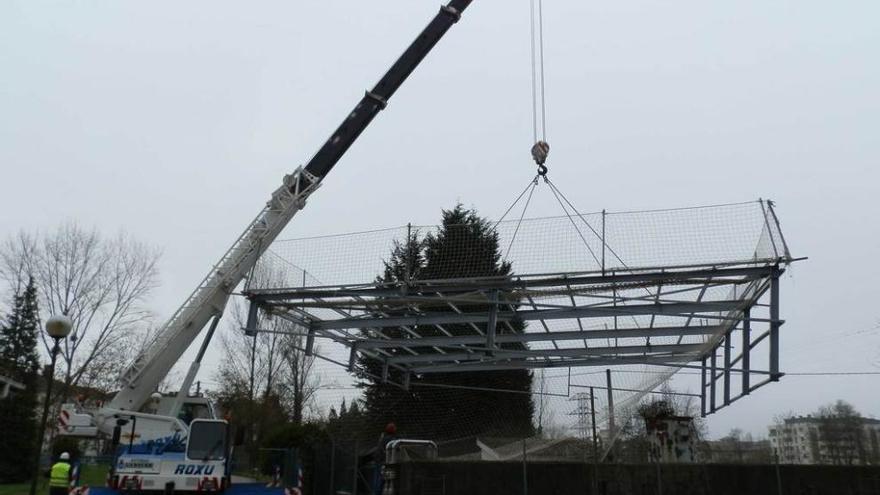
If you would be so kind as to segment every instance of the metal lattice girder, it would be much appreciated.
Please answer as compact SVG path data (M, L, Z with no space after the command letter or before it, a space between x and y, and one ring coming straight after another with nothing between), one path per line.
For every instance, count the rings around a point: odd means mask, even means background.
M532 369L566 367L597 366L653 365L660 366L678 367L695 359L693 355L684 355L680 356L651 356L616 358L609 358L603 357L580 359L533 359L505 360L501 361L493 360L472 363L434 364L423 366L412 367L411 372L418 374L508 370L521 369Z
M635 268L621 272L609 272L603 275L597 274L572 275L568 274L540 275L520 275L513 277L483 277L468 279L413 281L405 292L398 287L381 284L358 284L345 286L248 289L247 296L264 301L281 301L296 299L354 297L370 297L405 298L406 294L464 294L474 291L480 292L494 290L507 291L569 286L574 289L588 286L593 290L601 290L614 286L625 288L628 284L656 286L658 282L673 285L687 282L702 285L712 282L721 283L727 278L729 283L758 279L769 276L770 266L725 266L708 267L700 266Z
M500 349L494 351L494 356L500 359L509 358L520 358L533 357L537 358L554 357L570 357L574 358L588 356L614 356L634 354L643 355L664 354L677 355L698 353L703 346L699 344L673 344L671 345L639 346L621 346L559 349L525 350L520 351ZM462 362L483 360L478 354L456 353L448 354L425 354L406 356L399 356L387 358L387 362L398 364L427 363L431 362L436 363L452 361Z
M564 341L621 338L644 338L654 336L707 335L712 335L722 330L723 326L713 325L714 326L661 327L638 329L599 330L533 333L529 332L525 333L496 335L495 340L497 344L549 341ZM442 337L423 337L417 341L418 345L423 346L452 347L450 346L486 344L487 339L483 336L472 336ZM392 348L414 344L413 339L366 339L359 341L359 347L366 349L373 349Z
M643 315L656 314L687 317L699 313L713 313L737 310L743 306L742 301L721 301L709 303L676 303L636 305L612 307L608 306L598 307L577 307L570 309L518 311L498 311L497 321L529 321L586 318ZM463 314L453 313L431 313L417 316L366 318L349 318L316 322L312 324L315 328L327 330L337 329L392 327L441 324L486 323L490 320L490 314L467 313Z

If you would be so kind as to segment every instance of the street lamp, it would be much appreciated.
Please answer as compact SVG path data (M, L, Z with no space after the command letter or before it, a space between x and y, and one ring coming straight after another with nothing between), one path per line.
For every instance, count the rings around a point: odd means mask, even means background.
M54 371L57 355L59 351L59 341L67 337L71 330L72 326L72 321L65 315L57 315L51 317L46 321L45 328L46 333L53 339L54 343L51 352L51 359L49 367L46 373L47 377L47 383L43 410L34 457L32 479L29 495L36 495L37 480L39 476L39 463L51 399L52 386L54 381Z

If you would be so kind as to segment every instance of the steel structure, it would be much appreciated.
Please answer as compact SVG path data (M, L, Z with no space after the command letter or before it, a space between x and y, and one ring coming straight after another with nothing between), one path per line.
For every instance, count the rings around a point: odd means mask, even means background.
M251 288L245 293L251 302L246 332L260 332L256 326L258 310L291 321L305 338L304 352L313 353L315 338L328 339L349 348L349 369L355 367L357 354L382 362L383 380L389 380L389 369L404 379L398 385L406 387L410 376L443 373L563 367L641 365L700 369L704 375L701 397L703 415L712 413L780 376L779 365L779 277L791 259L786 248L782 257L724 264L654 267L603 272L566 273L443 280L415 280L408 282L265 289ZM766 342L766 367L756 366L753 349ZM734 386L732 375L741 376L739 389ZM735 345L740 348L736 358L731 353Z

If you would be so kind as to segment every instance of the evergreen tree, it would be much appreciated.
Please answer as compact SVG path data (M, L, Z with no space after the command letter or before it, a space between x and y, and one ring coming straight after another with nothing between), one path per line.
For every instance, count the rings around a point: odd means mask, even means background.
M39 321L36 289L32 279L22 292L14 297L12 311L0 327L0 374L26 385L24 390L15 390L7 399L0 399L0 424L3 428L3 447L0 451L0 483L22 481L28 478L37 433L36 414L39 360L37 348Z
M382 364L373 359L361 357L358 362L364 393L364 406L373 432L380 431L386 422L395 421L401 435L438 440L490 435L516 437L535 434L532 420L534 405L531 395L532 375L528 370L489 371L458 373L435 373L410 378L411 388L406 391L375 378L382 375ZM406 286L409 281L482 277L508 277L512 275L512 265L502 260L498 237L491 223L459 204L453 209L443 211L441 228L420 241L418 232L412 232L405 241L395 243L379 282L395 286ZM474 331L470 325L443 325L444 330L454 335L473 335ZM524 332L523 322L511 322L511 326L497 325L497 334ZM442 332L434 326L419 326L414 330L421 336L443 336ZM399 328L385 328L384 333L392 338L411 338L410 334ZM485 303L459 307L461 311L485 313L490 308ZM402 383L404 377L400 371L392 369L388 371L390 381ZM422 387L420 383L438 383L453 386L449 388ZM448 307L422 308L426 312L449 312ZM510 390L518 393L485 391L454 387ZM425 347L413 347L421 354L438 351ZM504 349L522 349L524 344L504 344ZM401 314L406 310L383 312L389 316Z

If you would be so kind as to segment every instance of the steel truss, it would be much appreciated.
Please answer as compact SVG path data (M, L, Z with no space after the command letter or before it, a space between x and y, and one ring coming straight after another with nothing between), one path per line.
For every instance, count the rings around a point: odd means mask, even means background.
M592 366L645 365L700 369L702 374L701 401L703 415L711 414L783 375L779 370L779 278L790 258L726 264L644 268L613 272L527 275L446 280L418 280L405 284L371 284L248 290L245 294L251 303L246 331L255 334L258 310L294 323L293 333L304 335L304 352L312 354L316 338L328 339L349 348L348 368L354 369L358 354L382 363L382 379L388 380L390 369L407 384L411 375L497 370ZM767 368L753 368L756 346L766 342ZM732 375L740 376L739 387L734 386ZM753 382L753 375L763 378Z

